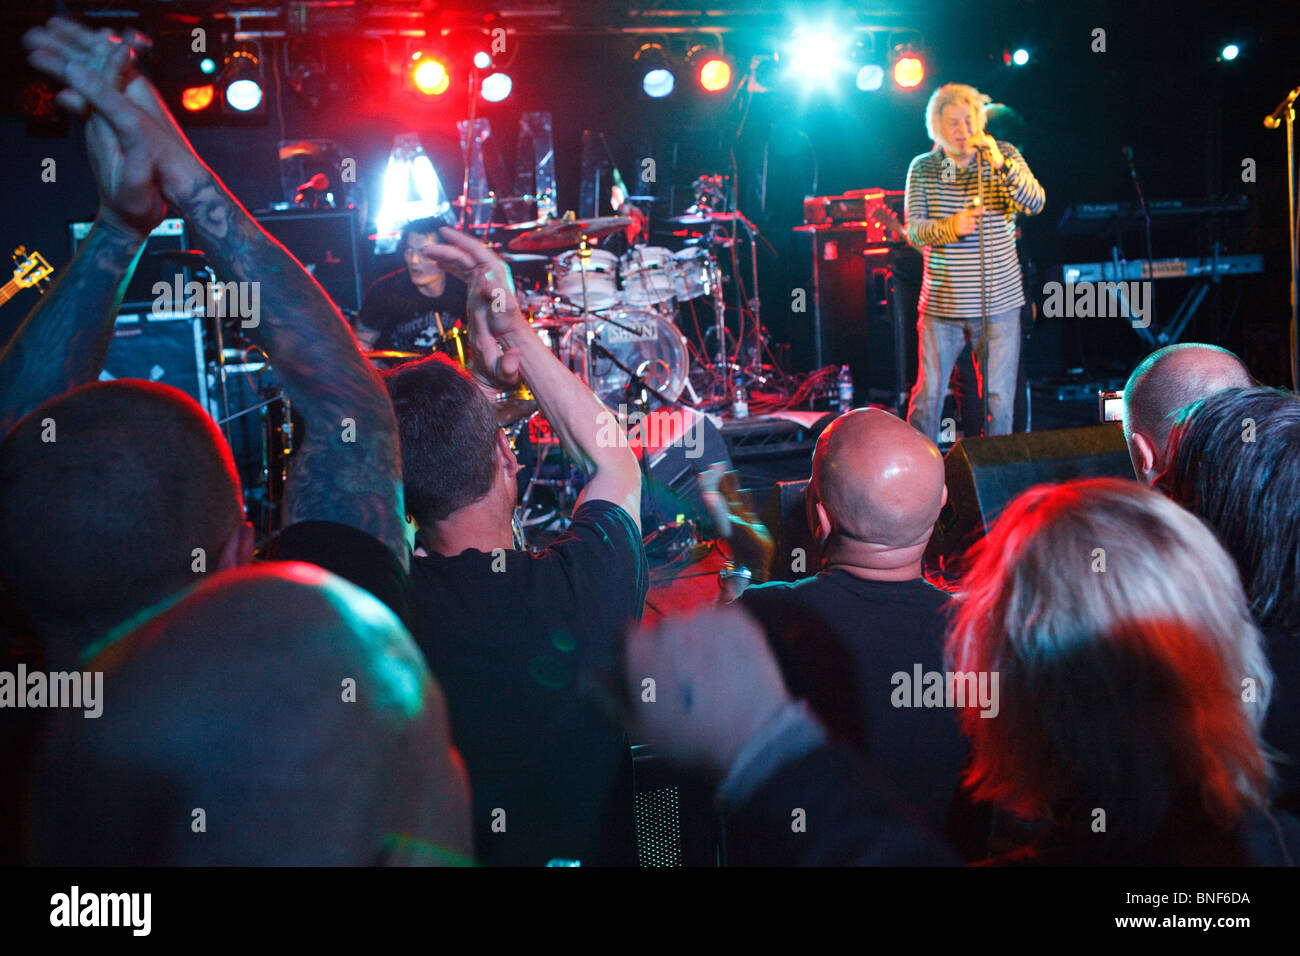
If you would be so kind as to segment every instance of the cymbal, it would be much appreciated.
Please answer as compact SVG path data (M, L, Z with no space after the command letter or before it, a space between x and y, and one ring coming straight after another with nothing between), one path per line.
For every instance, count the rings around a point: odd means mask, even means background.
M497 253L505 260L510 263L516 263L549 262L552 257L540 254L532 253L524 253L502 250Z
M602 217L593 219L568 221L554 220L531 232L525 233L512 239L507 245L512 251L538 251L561 248L577 245L583 237L597 239L624 229L631 225L633 221L630 217Z
M683 225L700 225L734 221L738 218L736 213L724 212L700 212L669 218L665 222Z

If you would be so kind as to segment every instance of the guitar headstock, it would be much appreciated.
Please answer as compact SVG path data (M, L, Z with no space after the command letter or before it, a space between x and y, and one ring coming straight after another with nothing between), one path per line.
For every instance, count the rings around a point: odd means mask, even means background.
M54 270L39 252L28 253L24 246L19 246L13 254L14 270L12 281L21 288L37 286L41 283L48 280Z
M872 221L890 231L890 237L892 241L907 241L907 231L887 205L880 203L871 209L870 214Z

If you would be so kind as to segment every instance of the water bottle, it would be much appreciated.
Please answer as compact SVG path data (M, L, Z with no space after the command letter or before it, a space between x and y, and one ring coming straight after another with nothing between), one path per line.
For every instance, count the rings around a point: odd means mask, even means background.
M846 412L854 408L854 388L851 373L848 365L842 365L837 377L837 402L840 412Z
M736 420L747 418L748 414L748 409L747 392L742 386L736 389L732 408L733 416Z

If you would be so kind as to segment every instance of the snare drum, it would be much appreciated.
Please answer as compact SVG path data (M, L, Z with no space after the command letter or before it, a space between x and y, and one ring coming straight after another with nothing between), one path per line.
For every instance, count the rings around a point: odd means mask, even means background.
M720 273L716 261L708 251L701 247L692 247L680 251L674 254L677 267L675 278L675 295L678 300L685 301L715 293L720 283Z
M674 298L677 270L677 263L671 251L662 247L645 246L633 248L620 259L623 284L622 302L631 309L638 309L667 304Z
M557 257L554 271L555 279L554 287L556 294L573 304L594 311L614 307L618 301L617 275L618 258L605 250L589 250L589 258L584 260L580 250L572 250ZM585 300L584 295L584 273L585 277Z

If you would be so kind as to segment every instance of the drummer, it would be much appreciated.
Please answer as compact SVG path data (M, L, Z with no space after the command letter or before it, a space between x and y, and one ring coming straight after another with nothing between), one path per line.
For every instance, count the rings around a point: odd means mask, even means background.
M405 267L377 280L366 293L355 328L357 340L367 349L430 352L441 336L459 322L464 323L468 287L461 280L447 273L428 252L437 242L436 230L441 223L436 217L410 221L402 230L400 245Z

